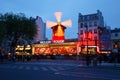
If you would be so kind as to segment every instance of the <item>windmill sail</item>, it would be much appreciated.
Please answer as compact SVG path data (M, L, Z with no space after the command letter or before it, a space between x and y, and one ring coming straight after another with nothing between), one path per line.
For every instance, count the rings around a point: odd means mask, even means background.
M70 20L68 20L61 23L64 27L65 26L71 27L72 25L72 21Z
M55 16L58 22L62 21L61 20L62 12L55 12Z
M48 21L47 20L46 25L49 29L50 28L58 24L56 22Z

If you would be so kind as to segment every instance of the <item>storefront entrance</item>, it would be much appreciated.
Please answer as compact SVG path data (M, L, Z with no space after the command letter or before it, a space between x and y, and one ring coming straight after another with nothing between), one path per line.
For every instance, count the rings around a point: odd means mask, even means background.
M88 46L88 50L87 51L87 47L81 47L81 53L83 54L87 54L88 51L88 54L97 54L97 48L96 47Z

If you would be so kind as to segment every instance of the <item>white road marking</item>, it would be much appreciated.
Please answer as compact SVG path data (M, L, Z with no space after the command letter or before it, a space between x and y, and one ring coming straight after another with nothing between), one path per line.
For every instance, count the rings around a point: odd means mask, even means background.
M35 66L34 65L33 70L39 70L39 68Z
M26 66L26 70L30 70L31 68L28 66Z
M17 66L15 65L15 66L10 67L13 69L17 68Z
M57 67L58 70L64 70L64 68L62 67Z
M23 67L22 65L17 68L19 69L23 69L24 65Z
M40 67L43 71L47 71L49 70L45 67Z
M58 70L52 67L47 67L51 70L54 71L58 71Z

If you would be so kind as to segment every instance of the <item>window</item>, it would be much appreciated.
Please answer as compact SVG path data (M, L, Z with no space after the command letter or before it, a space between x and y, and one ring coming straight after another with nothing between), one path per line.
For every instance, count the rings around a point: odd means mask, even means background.
M83 23L80 24L81 28L83 28Z
M118 42L113 42L113 47L115 48L119 48L119 46Z
M89 19L90 20L92 20L92 16L90 14Z
M80 40L83 41L83 37L81 37Z
M84 23L84 27L88 26L87 23Z
M82 35L83 34L83 30L80 30L80 34Z
M84 16L84 20L87 21L87 16Z
M96 37L95 35L94 40L97 40L97 36Z
M83 21L83 17L81 16L79 17L80 21Z
M97 15L93 16L96 18L94 19L98 19L98 16Z
M90 30L88 31L92 33L92 29L88 29Z
M118 33L115 33L115 37L118 37Z
M87 20L89 20L89 16L87 16Z
M94 29L94 33L97 33L97 29Z
M87 29L85 29L84 32L87 32Z
M94 26L97 26L97 22L94 22Z
M92 22L89 22L89 27L92 27Z

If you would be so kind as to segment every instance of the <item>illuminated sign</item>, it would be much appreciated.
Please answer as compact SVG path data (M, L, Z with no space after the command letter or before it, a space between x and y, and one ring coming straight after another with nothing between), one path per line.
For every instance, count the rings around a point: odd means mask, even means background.
M53 43L64 43L64 40L54 40Z
M47 44L51 43L50 39L49 41L40 41L40 44Z

